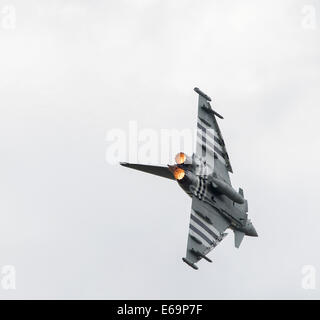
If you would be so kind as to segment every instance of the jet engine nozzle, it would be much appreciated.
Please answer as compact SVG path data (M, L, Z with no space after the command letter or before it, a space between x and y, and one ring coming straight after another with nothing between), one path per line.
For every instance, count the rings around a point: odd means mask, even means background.
M182 152L181 152L177 154L175 158L175 162L179 165L186 164L192 164L192 159L184 153Z
M182 169L178 167L176 167L173 172L174 178L177 180L182 180L185 176L185 171Z
M172 173L175 179L180 183L188 185L198 185L198 177L188 170L184 170L176 165L174 166L169 166L169 169Z
M178 164L182 164L186 161L187 155L186 157L185 153L181 152L177 154L175 158L176 163Z

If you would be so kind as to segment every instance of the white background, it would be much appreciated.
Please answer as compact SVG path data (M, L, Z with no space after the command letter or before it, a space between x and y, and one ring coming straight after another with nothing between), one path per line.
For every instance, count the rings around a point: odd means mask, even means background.
M303 290L301 284L303 266L311 264L320 270L319 138L320 96L319 90L320 52L319 30L320 2L311 0L281 1L215 1L123 0L114 1L0 1L0 8L13 4L16 16L15 28L11 29L3 26L0 30L0 264L16 266L16 290L0 290L0 298L61 298L152 299L319 298L320 278L316 280L316 290ZM196 124L197 96L192 90L196 85L214 99L214 108L226 118L220 123L234 172L232 179L235 188L242 187L249 202L249 214L259 234L259 238L245 238L239 250L234 248L232 232L210 255L214 263L200 262L196 272L180 260L185 254L191 201L174 182L109 164L105 160L107 133L114 128L128 130L129 120L137 121L139 128L194 129ZM318 25L311 27L306 20L305 6L313 6Z

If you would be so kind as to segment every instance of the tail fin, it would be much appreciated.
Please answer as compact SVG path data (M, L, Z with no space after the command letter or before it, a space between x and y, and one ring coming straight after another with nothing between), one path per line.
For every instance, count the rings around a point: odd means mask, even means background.
M163 177L168 179L175 180L173 175L169 169L168 167L155 166L151 165L133 164L128 163L124 162L121 162L120 165L137 170L145 172L151 174Z
M237 230L234 230L235 242L235 247L238 248L239 248L242 241L244 237L245 233Z

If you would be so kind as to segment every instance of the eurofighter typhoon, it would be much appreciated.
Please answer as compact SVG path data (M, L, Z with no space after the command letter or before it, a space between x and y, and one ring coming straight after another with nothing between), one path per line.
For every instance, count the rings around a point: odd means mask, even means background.
M196 263L203 258L208 262L212 262L206 255L221 242L226 235L225 231L229 228L233 230L235 247L239 247L245 235L255 237L259 236L248 216L248 203L241 188L237 191L232 187L229 175L232 169L224 141L216 117L223 119L210 105L211 98L196 87L194 90L199 96L198 102L197 135L196 152L191 157L180 151L175 158L176 164L165 167L159 166L124 163L119 163L123 166L177 181L180 187L192 198L192 202L186 256L181 259L194 269L198 269Z

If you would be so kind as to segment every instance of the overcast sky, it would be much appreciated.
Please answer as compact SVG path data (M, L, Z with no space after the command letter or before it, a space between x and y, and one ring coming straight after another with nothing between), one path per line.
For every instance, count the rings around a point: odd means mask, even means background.
M173 299L320 298L320 273L316 280L316 290L302 289L302 266L311 265L320 270L319 138L320 98L319 86L320 74L320 2L315 0L205 1L178 0L66 1L1 1L0 56L0 210L1 225L0 240L0 266L13 265L16 269L16 290L0 290L0 298L38 298ZM226 143L234 173L231 178L235 188L242 187L249 202L249 215L259 234L259 238L245 238L240 249L234 249L233 232L209 255L213 262L200 261L196 272L181 261L186 249L191 201L174 182L110 164L106 159L108 133L116 128L128 133L129 121L136 121L139 129L194 129L196 125L197 96L192 90L196 85L213 98L213 107L226 118L219 122Z

